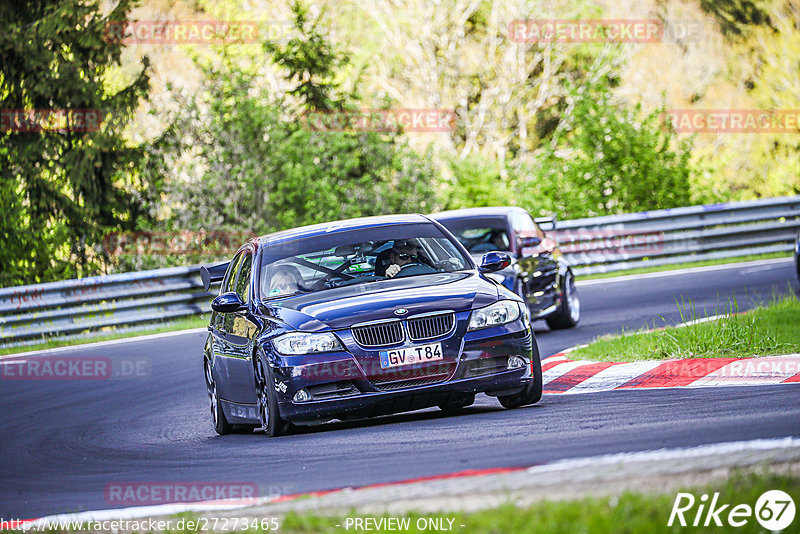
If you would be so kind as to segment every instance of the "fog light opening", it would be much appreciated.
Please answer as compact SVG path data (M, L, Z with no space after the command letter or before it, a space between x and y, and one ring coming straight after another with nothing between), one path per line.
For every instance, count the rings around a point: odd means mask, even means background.
M525 358L515 355L508 358L507 367L508 370L516 369L520 369L526 367L527 362Z
M304 389L299 389L295 394L293 398L294 403L295 402L305 402L311 400L311 395Z

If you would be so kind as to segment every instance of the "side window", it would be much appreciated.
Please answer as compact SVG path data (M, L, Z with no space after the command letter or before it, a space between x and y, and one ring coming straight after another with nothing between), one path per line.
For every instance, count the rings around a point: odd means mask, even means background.
M242 298L243 302L248 302L250 285L250 276L252 265L252 255L250 251L246 251L243 257L236 284L236 291Z
M535 230L535 225L532 219L525 213L519 211L514 213L512 221L514 228L514 230L518 232Z
M518 212L514 214L512 221L515 232L534 232L539 238L544 238L544 234L527 212Z
M243 253L238 253L231 262L222 283L220 287L220 294L232 291L234 290L234 283L236 279L236 275Z

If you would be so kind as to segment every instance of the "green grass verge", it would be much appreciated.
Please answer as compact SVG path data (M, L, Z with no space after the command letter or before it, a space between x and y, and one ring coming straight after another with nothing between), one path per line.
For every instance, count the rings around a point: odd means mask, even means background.
M455 534L528 534L534 532L538 534L562 534L569 532L600 534L638 533L651 534L682 531L703 532L710 528L667 526L671 510L678 492L656 495L626 492L619 496L539 503L523 508L511 505L470 513L409 514L398 516L408 518L410 528L402 532L414 533L432 531L417 529L417 520L421 518L444 519L453 519L452 530ZM743 527L733 528L725 524L727 513L734 505L746 504L754 508L758 497L768 490L779 489L798 499L800 495L800 478L769 474L735 474L718 484L688 491L693 493L699 504L700 495L720 492L718 504L732 504L721 516L724 527L710 527L712 531L746 533L765 532L752 516ZM373 515L352 513L334 518L306 515L288 514L281 526L281 534L344 533L345 519ZM697 511L697 505L684 515L690 526ZM796 518L787 531L795 531L800 519ZM361 532L352 528L349 532ZM399 517L386 515L380 517Z
M775 299L767 305L739 314L735 301L731 306L733 312L716 320L680 327L669 327L655 331L624 332L618 335L602 336L591 343L570 353L570 358L597 361L620 361L624 362L656 359L681 358L746 357L757 355L770 355L800 352L800 302L793 293ZM698 318L691 306L682 305L681 315L685 322Z
M652 267L645 267L613 272L577 276L576 280L586 280L611 278L628 275L667 271L691 268L696 267L710 266L761 260L791 257L791 252L774 253L757 255L751 255L722 259L680 263L671 265Z
M113 328L109 328L108 333L97 335L91 338L58 340L53 339L30 345L15 347L0 347L0 355L12 354L37 350L47 349L65 346L74 346L93 343L101 341L113 340L159 333L183 330L208 326L210 314L204 314L199 316L194 316L174 321L159 323L155 323L140 330L130 331L117 331Z

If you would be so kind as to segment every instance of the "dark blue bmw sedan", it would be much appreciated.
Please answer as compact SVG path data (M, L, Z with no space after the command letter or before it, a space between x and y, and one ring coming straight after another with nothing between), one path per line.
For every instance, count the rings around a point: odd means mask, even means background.
M512 408L537 402L542 395L542 371L528 310L518 295L486 278L486 274L506 268L512 260L506 253L488 252L477 267L463 246L440 224L422 215L398 215L347 220L298 228L271 234L246 243L231 261L201 269L205 286L221 282L219 294L214 300L204 356L205 375L214 426L219 434L262 427L269 436L278 436L299 425L374 416L437 406L446 411L456 411L473 403L477 392L496 397L504 407Z

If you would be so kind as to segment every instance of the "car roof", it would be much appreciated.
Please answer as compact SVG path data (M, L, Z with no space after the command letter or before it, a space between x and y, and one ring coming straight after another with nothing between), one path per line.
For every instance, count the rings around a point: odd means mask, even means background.
M262 246L268 243L271 245L346 231L405 224L431 224L431 220L426 216L419 214L401 214L397 215L388 215L357 218L321 223L284 230L258 237L258 241Z
M430 214L430 217L439 221L453 219L481 218L496 217L506 217L516 212L528 212L522 208L517 206L503 206L501 207L480 207L446 211L438 213Z

